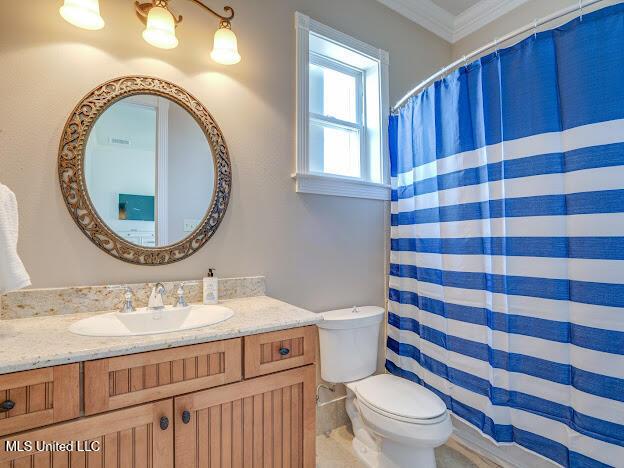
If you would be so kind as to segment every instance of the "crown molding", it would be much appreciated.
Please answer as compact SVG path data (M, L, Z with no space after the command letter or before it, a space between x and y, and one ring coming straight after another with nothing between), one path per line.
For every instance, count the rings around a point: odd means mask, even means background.
M378 0L379 2L451 43L454 43L474 32L491 22L528 1L529 0L482 0L457 16L453 15L430 0Z
M455 17L452 42L454 43L458 41L518 7L529 0L482 0Z
M405 17L420 25L449 42L453 42L454 26L455 16L438 6L430 0L377 0L381 3Z

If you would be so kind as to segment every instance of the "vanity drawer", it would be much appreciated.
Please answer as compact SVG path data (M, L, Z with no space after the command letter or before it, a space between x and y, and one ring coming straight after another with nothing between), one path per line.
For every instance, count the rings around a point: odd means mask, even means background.
M89 415L169 397L238 381L242 379L241 362L241 338L155 351L85 362L84 367L84 398L85 414Z
M0 376L0 435L18 432L78 417L80 412L80 385L79 364L72 364L1 375ZM2 407L13 408L9 410L1 409Z
M317 331L316 325L249 336L244 337L244 378L250 378L310 364L315 362L316 353Z

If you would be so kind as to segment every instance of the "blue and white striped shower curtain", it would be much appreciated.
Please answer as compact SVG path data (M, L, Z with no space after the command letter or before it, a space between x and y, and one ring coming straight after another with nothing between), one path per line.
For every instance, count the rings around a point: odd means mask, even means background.
M392 176L391 250L387 370L423 384L439 395L453 413L499 443L516 443L561 465L575 467L624 466L624 4L618 4L575 19L562 27L533 35L517 45L491 54L464 67L412 98L390 121Z

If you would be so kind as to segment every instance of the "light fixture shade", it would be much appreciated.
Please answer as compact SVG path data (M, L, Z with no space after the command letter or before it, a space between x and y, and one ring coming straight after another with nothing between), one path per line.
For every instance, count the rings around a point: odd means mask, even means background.
M228 27L224 27L222 26L215 32L213 49L211 53L211 57L215 62L226 65L231 65L240 62L241 58L238 52L237 45L237 38L233 31Z
M166 8L155 6L149 10L146 27L142 34L145 41L156 47L164 49L172 49L178 46L178 40L175 35L175 21L173 16Z
M105 23L100 14L98 0L64 0L64 4L60 7L59 12L64 19L71 24L78 27L89 30L97 30L103 28Z

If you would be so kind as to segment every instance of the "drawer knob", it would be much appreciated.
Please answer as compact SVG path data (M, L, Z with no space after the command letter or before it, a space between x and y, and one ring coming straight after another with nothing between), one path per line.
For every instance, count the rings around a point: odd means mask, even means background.
M160 426L161 430L167 430L169 426L169 419L165 416L164 416L160 418Z
M15 406L15 402L11 400L7 400L0 404L0 412L3 412L12 410Z
M182 421L184 424L188 424L190 421L191 417L191 413L187 410L184 410L182 414Z
M279 350L280 355L285 356L289 354L290 353L290 349L289 348L281 347Z

